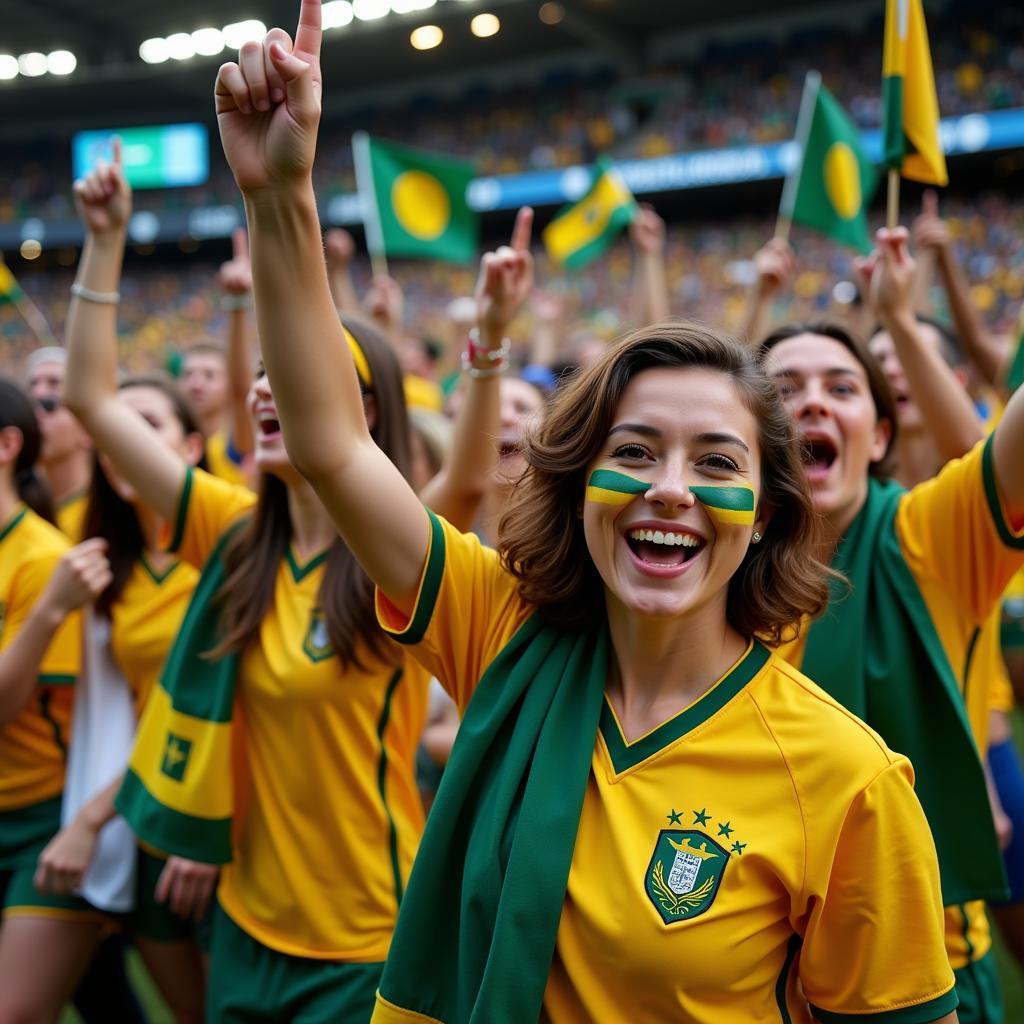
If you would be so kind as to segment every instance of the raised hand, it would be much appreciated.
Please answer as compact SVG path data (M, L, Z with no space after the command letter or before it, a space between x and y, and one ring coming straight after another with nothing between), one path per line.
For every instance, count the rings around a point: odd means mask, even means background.
M665 223L650 204L641 204L629 226L629 232L631 240L636 249L643 253L656 255L662 253L665 247L666 231Z
M347 269L353 260L355 253L355 243L353 237L348 231L338 228L334 228L327 231L324 237L327 261L330 266L340 269Z
M788 241L780 237L773 237L755 254L754 263L757 274L757 290L763 297L772 296L791 284L796 274L796 257Z
M477 322L484 341L492 347L500 343L511 321L532 291L534 282L534 265L530 247L533 218L533 209L524 206L518 212L509 246L501 246L494 252L483 255L475 295L477 306Z
M284 29L272 28L262 42L246 42L239 52L239 62L227 62L220 67L215 86L215 104L224 152L241 192L247 194L270 188L284 187L308 181L311 173L321 109L322 81L319 57L322 37L320 0L302 0L294 45Z
M252 274L249 253L247 231L243 228L236 228L232 235L233 254L232 259L223 263L218 274L218 284L226 294L236 296L247 296L252 290Z
M124 231L132 209L132 193L123 173L122 140L116 136L113 141L113 163L100 161L94 170L73 184L73 193L76 209L88 232L95 235L107 234Z
M909 233L905 227L890 229L882 228L876 234L878 258L871 282L873 305L883 319L901 316L913 316L913 289L918 266L908 250Z
M376 325L388 335L397 336L402 332L404 321L404 294L400 285L394 278L387 275L375 275L365 296L363 306Z
M938 195L935 190L929 189L922 194L922 213L912 222L910 236L913 247L918 250L938 250L948 248L953 240L947 223L939 216Z

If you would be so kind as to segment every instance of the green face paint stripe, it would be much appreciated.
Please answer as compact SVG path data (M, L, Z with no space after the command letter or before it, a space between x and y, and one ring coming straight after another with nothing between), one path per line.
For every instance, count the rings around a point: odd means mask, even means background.
M753 488L733 485L723 486L707 486L692 486L690 490L698 500L710 508L718 508L741 512L753 512L755 508Z
M652 485L650 483L613 470L599 469L592 472L587 486L620 493L634 495L642 494L649 490Z

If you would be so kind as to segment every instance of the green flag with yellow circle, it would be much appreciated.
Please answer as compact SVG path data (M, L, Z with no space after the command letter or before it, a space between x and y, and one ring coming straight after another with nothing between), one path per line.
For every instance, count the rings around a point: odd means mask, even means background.
M479 219L467 203L467 187L477 174L473 164L405 146L372 138L361 132L353 136L353 152L359 193L362 201L368 249L374 254L462 263L473 262L478 255Z
M867 223L866 211L878 183L879 175L864 153L858 130L839 104L823 85L818 72L808 72L797 128L796 143L801 153L799 161L786 180L779 216L821 232L839 242L869 254L873 246Z

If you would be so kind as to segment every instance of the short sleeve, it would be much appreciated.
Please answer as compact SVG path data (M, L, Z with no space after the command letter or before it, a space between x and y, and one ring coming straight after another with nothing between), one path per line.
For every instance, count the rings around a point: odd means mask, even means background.
M257 503L256 495L246 488L231 484L202 470L189 467L184 480L175 520L171 527L170 537L167 549L198 568L202 567L226 529Z
M834 844L825 889L814 896L799 958L799 976L805 996L821 1024L843 1021L888 1021L912 1024L934 1021L957 1007L953 976L944 947L944 923L936 853L928 825L912 787L913 775L909 762L901 757L882 770L852 801Z
M377 613L381 626L398 642L412 646L412 654L435 676L463 712L483 672L533 610L518 597L515 578L502 567L496 551L484 546L474 534L464 534L427 509L430 525L430 544L412 614L407 617L378 589L376 599Z
M916 577L940 583L958 604L965 617L974 623L983 621L999 601L1010 579L1024 564L1024 536L1009 524L998 490L992 463L992 435L962 458L949 462L936 477L912 489L901 501L896 520L896 530L907 563Z
M3 630L3 648L8 647L20 631L46 587L62 555L58 550L26 561L18 571L9 598ZM80 670L82 643L81 612L74 612L66 617L54 635L40 663L38 674L39 686L74 685Z

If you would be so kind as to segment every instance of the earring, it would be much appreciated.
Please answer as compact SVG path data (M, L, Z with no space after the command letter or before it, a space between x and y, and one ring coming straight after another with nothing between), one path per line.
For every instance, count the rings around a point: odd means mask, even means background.
M758 543L762 538L762 534L755 531L751 537L752 543Z

